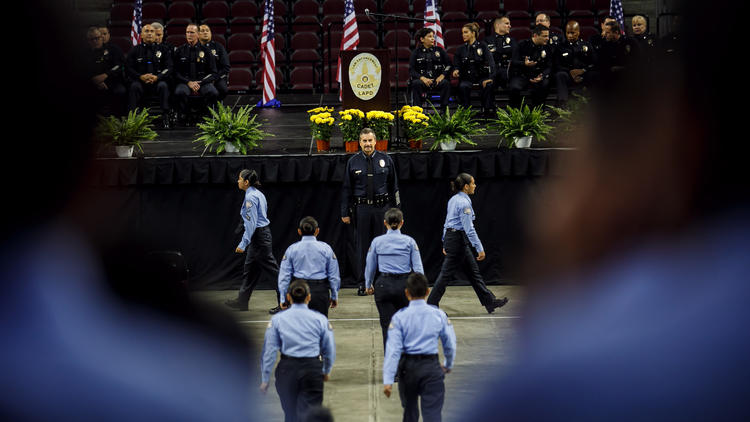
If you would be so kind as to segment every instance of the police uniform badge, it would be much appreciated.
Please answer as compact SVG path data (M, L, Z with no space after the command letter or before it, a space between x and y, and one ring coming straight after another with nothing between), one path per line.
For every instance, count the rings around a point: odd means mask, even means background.
M630 54L631 50L631 46L630 45L626 45L625 48L626 53L629 54Z
M653 41L652 39L648 39L647 43L648 43L649 46L653 46Z
M157 58L160 58L162 54L163 53L159 50L157 50L155 54Z
M542 50L541 53L541 55L540 55L542 59L545 58L546 58L546 50Z
M583 52L588 52L588 47L584 45L583 48Z
M217 53L215 49L212 49L211 51L212 55L217 56Z
M558 35L557 37L556 35L552 37L553 41L556 43L558 40Z
M506 37L505 39L505 43L508 44L510 44L511 40L511 38L510 37Z
M439 51L435 51L435 56L439 58L440 57L440 53Z
M384 159L380 159L379 164L382 167L380 168L385 167L385 163Z
M204 58L205 54L203 51L200 51L198 55L199 58L202 59Z
M483 52L483 50L479 48L478 47L476 51L477 55L482 56Z
M105 56L109 54L108 49L106 49L103 51L103 55L105 55Z

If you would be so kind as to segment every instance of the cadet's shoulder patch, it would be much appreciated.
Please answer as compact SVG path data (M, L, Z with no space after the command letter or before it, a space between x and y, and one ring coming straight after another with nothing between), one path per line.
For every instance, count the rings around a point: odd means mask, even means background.
M472 212L470 207L465 207L463 211L465 214L469 214L469 216Z
M287 259L286 255L283 255L282 260L283 261Z
M388 327L389 330L394 328L394 327L393 323L390 323Z
M248 208L252 207L252 202L250 201L246 201L245 206L246 204L246 208Z
M336 260L337 258L335 254L336 253L332 253L332 259Z
M328 323L328 329L332 331L333 329L332 325L329 321Z
M448 318L446 318L447 324L448 325L452 325L452 323L450 319Z
M267 328L271 328L272 326L272 321L269 320L267 327Z

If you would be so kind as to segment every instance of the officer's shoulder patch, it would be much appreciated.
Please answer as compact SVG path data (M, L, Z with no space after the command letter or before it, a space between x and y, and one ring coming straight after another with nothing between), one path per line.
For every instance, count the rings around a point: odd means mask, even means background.
M465 214L469 214L470 216L471 212L471 208L469 207L465 207L463 211Z

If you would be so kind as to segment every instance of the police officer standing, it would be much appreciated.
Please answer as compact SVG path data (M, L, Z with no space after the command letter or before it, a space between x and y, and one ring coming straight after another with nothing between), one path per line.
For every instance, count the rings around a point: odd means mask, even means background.
M218 99L221 101L225 98L228 92L228 78L231 67L227 51L223 45L212 40L212 33L210 28L207 24L200 25L198 34L200 43L209 50L214 57L217 65L217 71L218 77L214 83L219 95Z
M265 195L258 189L261 185L257 173L253 170L243 169L240 173L237 181L239 189L245 191L244 199L240 212L244 228L243 236L235 251L237 253L245 253L245 259L243 269L243 282L238 292L237 298L228 300L224 303L229 307L238 310L244 311L248 310L248 303L253 291L259 280L262 271L275 281L278 281L279 268L272 251L272 238L269 226L270 222L267 216L267 201ZM273 314L280 311L278 306L268 311Z
M463 266L471 284L481 303L486 309L488 313L492 313L495 309L503 306L508 302L508 298L496 299L494 295L487 287L482 278L477 262L485 259L485 251L473 225L475 215L469 195L473 195L476 188L475 179L467 173L460 173L451 184L451 188L454 194L448 202L446 218L443 233L443 252L445 256L440 273L428 298L428 304L438 306L447 286L460 266Z
M142 27L141 37L142 43L133 47L127 56L126 69L126 74L129 80L128 98L128 110L134 110L138 105L143 95L147 93L158 95L164 127L169 129L169 92L168 79L172 72L172 67L171 55L165 53L155 42L154 30L151 25L147 24Z
M383 367L384 395L390 397L395 376L399 377L399 394L404 410L403 421L415 422L419 420L419 399L421 398L422 418L424 422L440 421L445 392L444 375L452 370L456 349L456 336L452 325L445 312L424 302L429 290L426 277L419 273L413 273L407 278L405 294L409 301L409 305L395 313L389 326L386 350ZM442 342L445 361L441 366L438 355L438 338Z
M493 23L494 33L486 37L484 41L492 54L496 67L494 82L496 89L508 88L510 77L510 70L513 66L512 61L517 56L515 53L518 47L517 41L510 36L511 23L507 16L502 16L495 19Z
M548 45L549 31L544 25L537 25L532 30L532 38L520 42L515 61L522 64L514 69L514 75L511 79L509 101L510 106L517 108L521 106L521 91L529 87L531 91L533 106L544 104L550 88L550 79L554 57L554 49Z
M479 26L476 22L465 24L462 28L462 36L464 43L457 50L454 57L453 77L459 79L458 89L459 93L459 104L465 107L469 107L471 102L470 97L473 86L478 85L481 91L482 114L487 117L494 112L494 84L493 80L496 71L493 57L485 43L477 40Z
M356 275L359 286L357 295L366 296L364 274L366 249L374 237L384 233L383 221L385 211L392 207L400 207L400 202L398 182L393 161L386 153L375 150L375 132L370 128L363 128L360 134L360 143L361 151L352 156L346 164L342 189L341 217L342 223L349 224L354 220L356 232Z
M193 95L200 95L204 97L208 106L214 105L218 98L218 92L213 83L218 77L216 61L210 51L198 42L198 28L196 24L191 24L186 27L186 37L187 43L180 46L175 49L173 58L175 70L175 78L176 86L174 91L177 109L180 114L179 118L184 122L186 118L187 108L187 97Z
M340 285L339 268L335 254L329 245L316 239L320 231L317 220L309 216L302 219L297 230L298 234L302 236L301 240L288 247L281 261L278 280L278 290L281 298L286 298L287 290L291 280L303 280L308 284L312 298L309 304L309 308L328 316L328 307L335 308L338 302L338 293ZM288 308L288 303L280 303L282 309Z
M410 58L410 74L411 102L413 106L423 106L426 93L430 91L439 91L441 110L445 111L448 106L450 94L450 84L449 77L451 68L449 59L445 50L435 45L434 31L429 28L421 28L416 35L422 45L413 51Z
M379 314L383 337L383 343L385 348L388 329L393 314L401 308L408 306L408 300L404 294L407 277L413 272L424 273L421 257L415 240L407 235L401 234L400 230L404 223L402 210L393 207L384 214L384 224L388 229L386 234L376 237L368 250L366 263L365 278L367 293L375 296L375 301ZM376 270L379 274L375 278Z
M596 82L598 73L596 69L596 53L592 45L580 38L580 29L578 21L570 20L566 26L566 41L560 44L557 50L557 61L555 77L556 77L557 89L558 106L563 107L567 104L569 93L569 88L576 86L588 85Z
M322 314L308 309L308 304L311 299L309 287L303 280L292 281L286 299L293 304L290 308L273 316L266 330L261 360L261 392L266 393L270 379L270 373L277 357L277 351L281 351L281 358L275 372L276 380L276 387L285 415L285 422L305 422L309 410L318 408L322 403L324 388L323 383L328 380L336 355L334 338L332 326Z

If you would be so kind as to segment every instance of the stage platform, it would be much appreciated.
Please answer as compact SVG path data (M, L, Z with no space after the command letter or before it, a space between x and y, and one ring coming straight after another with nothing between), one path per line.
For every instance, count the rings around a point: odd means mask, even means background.
M282 108L256 108L259 119L265 122L264 130L275 135L264 140L261 149L252 151L249 155L305 154L314 155L344 153L342 138L339 130L335 128L331 143L331 150L326 153L318 153L311 138L307 110L321 105L334 107L336 111L341 110L337 94L280 94L278 98L282 103ZM201 143L192 142L198 137L196 126L179 126L169 130L157 129L158 137L153 141L143 142L143 157L200 156L204 148ZM496 132L489 131L486 135L474 137L477 146L467 145L458 145L457 151L497 149L499 138ZM224 104L230 106L256 105L260 99L260 95L230 95L225 98ZM534 142L531 147L566 147L556 140L541 143ZM390 151L409 151L407 146L392 140L389 146ZM114 152L110 149L102 149L99 155L103 157L114 157ZM406 104L406 96L402 93L398 103L399 108ZM392 109L396 109L397 104L393 95ZM423 150L429 150L429 144L425 143Z

